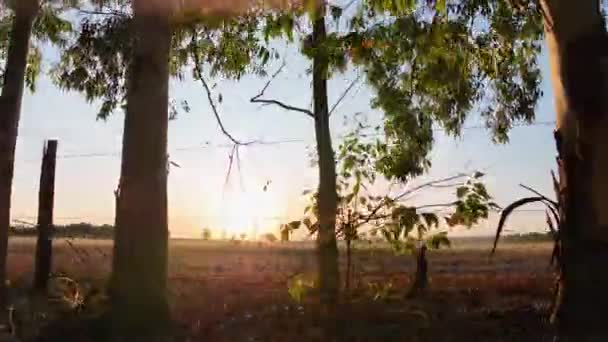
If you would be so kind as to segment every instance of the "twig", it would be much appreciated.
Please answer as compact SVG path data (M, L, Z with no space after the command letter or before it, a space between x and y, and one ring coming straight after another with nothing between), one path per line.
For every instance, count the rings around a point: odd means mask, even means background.
M107 11L95 10L91 10L79 9L76 11L80 14L89 15L96 15L113 16L117 16L126 17L129 16L125 13L120 11L114 10Z
M392 200L396 201L399 200L404 197L412 193L422 189L426 187L431 187L435 186L440 185L443 183L466 177L466 175L461 173L456 175L424 183L404 192L397 196Z
M313 112L309 110L289 105L277 100L273 99L263 99L261 98L270 85L273 80L275 79L285 66L285 59L279 68L273 74L259 93L250 99L251 104L252 103L273 104L287 110L299 112L307 115L312 118L316 117Z
M389 203L398 201L402 199L406 196L426 187L432 187L447 182L467 176L463 173L441 179L430 181L426 183L422 184L402 193L396 197L382 200L380 204L375 207L369 214L361 217L361 221L357 223L356 227L359 227L368 223L373 220L377 220L384 219L390 216L390 214L376 215L379 211L388 205ZM436 204L432 204L420 206L416 207L416 209L424 209L436 207L448 207L454 205L453 201L452 203Z
M356 83L360 80L362 74L358 74L358 75L349 85L343 92L336 102L331 108L329 111L328 115L331 116L334 111L352 89Z

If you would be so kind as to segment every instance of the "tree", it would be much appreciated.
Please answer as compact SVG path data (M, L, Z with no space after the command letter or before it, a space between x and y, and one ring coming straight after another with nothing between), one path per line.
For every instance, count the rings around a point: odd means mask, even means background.
M202 234L202 239L206 241L210 240L212 236L212 232L211 231L209 228L204 228Z
M167 202L167 139L169 96L168 90L169 76L169 62L172 32L169 17L163 6L156 7L148 1L134 0L132 4L133 13L132 22L133 26L127 83L121 174L119 181L112 271L110 286L114 324L121 333L153 336L166 329L169 316L167 297L167 263L168 241Z
M349 289L350 282L352 241L358 239L361 230L366 229L371 233L380 232L397 253L417 253L417 267L415 280L410 291L412 295L424 289L428 283L426 253L426 249L437 249L450 244L446 230L440 229L439 212L443 214L447 226L463 225L469 228L480 220L487 218L490 210L499 208L492 200L481 180L484 174L476 171L472 175L460 174L424 183L408 189L403 189L404 184L395 183L401 190L393 190L383 195L376 194L371 190L381 176L377 170L384 155L383 142L379 140L362 140L361 128L352 133L347 135L339 148L338 163L339 170L336 190L339 196L337 222L337 237L342 237L346 242L346 258L347 262L345 288ZM456 200L445 202L413 205L409 199L425 190L435 190L439 188L455 190ZM304 210L305 218L301 221L311 234L317 234L319 227L317 202L318 194L307 190L303 193L309 196L309 204Z
M167 140L167 121L175 116L177 109L168 99L168 80L170 76L182 79L185 68L194 63L193 69L200 70L203 64L210 65L213 72L226 76L233 76L243 72L249 63L234 63L234 56L243 56L240 47L232 44L236 39L222 39L234 33L211 18L205 18L198 14L190 16L183 12L170 12L162 4L162 11L153 11L155 2L146 5L145 0L131 2L121 0L99 6L98 10L81 19L79 36L62 51L61 61L53 68L54 81L62 88L82 92L89 101L102 100L97 117L103 120L121 108L125 113L121 175L117 192L116 227L112 276L110 283L114 317L126 330L148 332L163 327L168 318L166 291L167 253L167 206L166 185L168 161L166 148ZM134 11L127 10L130 3Z
M602 175L608 170L605 131L608 127L608 122L602 112L606 111L606 103L602 100L605 78L600 60L606 56L605 47L606 30L599 0L589 0L574 3L566 0L550 0L528 1L511 0L507 1L453 2L446 5L445 1L415 4L418 9L435 10L432 25L425 26L436 32L435 37L445 36L442 26L469 30L461 37L472 37L476 53L469 64L476 67L460 73L461 76L482 72L486 81L481 83L497 96L483 112L500 140L504 140L513 118L531 119L533 106L539 95L538 72L535 60L543 34L548 48L556 112L556 127L555 136L558 158L559 179L556 190L559 207L559 233L560 275L558 303L555 316L560 337L564 340L603 340L608 338L608 327L596 313L608 305L608 295L604 289L608 286L608 275L598 271L608 260L608 232L605 214L608 200ZM450 76L450 68L445 63L436 65L436 75ZM377 9L395 12L397 1L386 7L378 1ZM471 57L466 47L460 50L462 54L449 54L458 58ZM487 22L490 29L475 33L471 28L482 28L481 21ZM447 61L447 52L433 55ZM437 79L438 83L449 84L450 79ZM445 42L459 40L455 35ZM418 72L420 64L416 63L414 70ZM411 29L413 25L406 25L403 30ZM464 79L476 80L480 78L460 77Z
M12 14L3 14L0 20L0 56L5 66L0 74L2 82L0 100L0 247L0 308L4 309L6 305L6 291L5 287L8 234L10 223L10 217L12 182L14 171L14 159L23 92L26 84L31 91L35 91L35 81L39 71L41 62L41 54L37 47L30 42L33 35L38 41L49 41L55 44L62 44L64 40L64 34L72 29L68 22L59 18L56 13L63 7L45 2L41 8L38 0L3 1L2 6L6 5L12 10Z
M608 275L600 271L608 261L608 222L607 218L608 200L605 181L601 175L608 173L607 144L608 119L605 114L607 110L604 93L606 78L603 74L605 68L600 61L608 55L604 49L607 39L606 28L599 1L590 0L579 2L575 5L567 1L557 0L542 0L542 5L545 23L545 38L549 52L557 121L555 134L558 156L559 183L556 190L560 209L559 232L560 277L556 315L560 338L566 341L604 340L608 338L608 326L596 313L608 305Z

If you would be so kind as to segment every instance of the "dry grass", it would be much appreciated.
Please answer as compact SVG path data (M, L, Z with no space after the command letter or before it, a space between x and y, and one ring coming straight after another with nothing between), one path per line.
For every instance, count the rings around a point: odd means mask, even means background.
M545 321L551 296L553 275L549 266L550 245L541 244L504 245L493 259L489 259L488 247L463 246L430 254L431 291L424 299L406 300L402 297L413 273L414 262L411 256L395 256L386 249L363 247L354 252L354 282L351 299L342 306L336 321L341 341L467 341L472 338L483 341L541 341L547 339L550 332ZM271 245L252 243L239 244L182 240L176 240L171 243L169 284L174 318L187 329L191 340L226 341L325 341L316 325L313 299L306 297L302 303L296 303L287 295L287 278L297 273L312 277L316 268L314 254L309 244ZM65 273L84 282L102 283L109 273L111 241L72 241L75 248L64 242L55 242L54 271ZM15 238L10 241L9 274L12 281L27 284L32 273L34 249L31 239ZM375 300L370 284L377 286L393 285L385 298Z

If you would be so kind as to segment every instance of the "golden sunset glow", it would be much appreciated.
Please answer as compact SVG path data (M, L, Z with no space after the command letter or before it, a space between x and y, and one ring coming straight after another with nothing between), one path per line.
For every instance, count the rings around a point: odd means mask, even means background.
M252 190L235 188L227 190L222 201L220 209L217 213L218 219L218 225L217 230L225 230L226 234L228 238L234 235L247 234L248 239L252 238L256 233L259 234L271 230L275 223L273 219L280 215L280 208L278 207L275 194L271 190L263 191L263 186L261 185Z

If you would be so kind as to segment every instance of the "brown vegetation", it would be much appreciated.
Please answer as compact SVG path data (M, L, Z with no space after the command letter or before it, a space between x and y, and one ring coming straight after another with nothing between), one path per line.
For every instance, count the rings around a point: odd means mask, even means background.
M549 266L551 247L549 243L521 244L505 243L490 261L489 242L480 240L478 244L470 243L446 250L429 252L429 289L423 298L404 299L414 275L415 258L409 255L397 257L386 248L360 244L353 252L353 279L349 298L342 300L336 322L340 341L468 341L471 337L487 341L548 341L551 333L547 321L554 277ZM173 240L170 247L169 284L171 308L174 318L190 341L327 341L314 314L315 296L304 294L300 303L289 296L287 281L297 275L310 280L317 266L313 246L304 243L274 244L243 243L236 245L223 242L184 240ZM66 274L75 279L84 287L90 284L101 286L109 274L111 263L111 241L74 240L69 243L58 241L55 248L56 272ZM32 273L34 240L26 238L12 238L9 255L9 275L14 284L28 284ZM77 330L86 329L86 325L76 324ZM346 267L342 257L341 266Z

